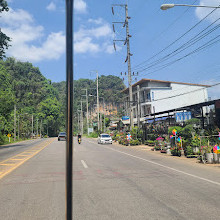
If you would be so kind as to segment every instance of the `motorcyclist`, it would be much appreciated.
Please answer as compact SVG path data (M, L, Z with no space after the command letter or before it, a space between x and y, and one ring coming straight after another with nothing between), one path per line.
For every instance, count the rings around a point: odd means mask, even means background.
M78 134L78 143L80 143L82 139L82 138L81 134Z

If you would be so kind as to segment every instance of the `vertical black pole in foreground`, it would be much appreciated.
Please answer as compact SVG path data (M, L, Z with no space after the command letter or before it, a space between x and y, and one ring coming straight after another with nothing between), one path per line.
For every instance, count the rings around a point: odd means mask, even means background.
M73 138L73 83L73 0L66 0L66 101L67 99L66 106L66 131L67 135L66 144L66 220L72 220L72 170Z

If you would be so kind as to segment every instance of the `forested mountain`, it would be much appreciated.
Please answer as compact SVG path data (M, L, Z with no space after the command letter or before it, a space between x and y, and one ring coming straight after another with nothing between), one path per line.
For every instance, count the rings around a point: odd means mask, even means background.
M121 102L123 94L121 92L125 87L124 83L123 82L119 77L111 75L106 76L102 74L99 78L99 97L103 97L106 103L114 103ZM84 102L86 100L85 97L86 92L85 91L86 87L88 90L88 95L90 94L96 96L97 94L97 89L96 91L97 84L96 80L86 79L80 79L78 80L74 80L74 109L79 109L80 107L80 102L81 98ZM51 84L59 91L59 99L64 101L65 99L65 87L66 85L64 81L60 82ZM95 98L90 97L89 102L89 107L96 103ZM84 110L86 110L85 107L84 105Z
M20 137L30 136L32 132L32 117L33 115L34 129L34 133L37 134L41 130L44 135L55 136L60 131L65 129L65 108L66 104L65 99L65 90L66 86L65 82L53 83L44 77L38 68L33 66L31 63L17 61L13 58L8 58L5 60L0 60L0 128L1 132L0 137L0 144L4 136L9 133L14 134L14 116L15 108L16 106L17 130L16 128L18 134L18 122L19 124L19 129ZM99 76L99 96L104 98L106 103L113 103L121 101L122 95L120 92L125 86L120 78L112 75L106 76ZM74 80L74 111L76 112L80 107L80 101L81 99L85 100L85 90L81 90L87 88L88 90L88 94L96 95L96 80L84 79ZM97 100L93 97L89 97L89 105L92 106ZM86 106L84 103L83 107L86 112ZM77 122L75 119L75 125Z
M34 131L36 135L37 128L45 133L48 129L48 135L51 136L56 135L59 129L65 125L63 123L64 119L64 115L61 109L61 104L59 100L58 91L52 86L51 81L46 79L41 73L38 68L34 67L31 63L25 62L19 62L12 58L9 58L4 61L0 61L0 128L3 135L10 133L14 133L14 108L16 107L17 128L19 119L19 126L20 136L30 136L32 132L32 114L34 121Z

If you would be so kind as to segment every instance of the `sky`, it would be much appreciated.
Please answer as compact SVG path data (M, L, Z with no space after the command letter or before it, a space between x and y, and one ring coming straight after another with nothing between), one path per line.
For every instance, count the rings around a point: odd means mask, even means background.
M220 0L115 0L75 0L74 7L74 79L85 78L95 79L95 69L101 75L115 75L124 78L127 86L127 63L125 63L127 49L123 42L117 41L115 51L113 45L113 40L125 40L126 33L123 24L115 24L115 34L113 31L112 22L124 22L125 18L124 7L114 6L114 16L111 11L112 4L128 4L129 23L130 41L132 72L139 75L133 77L133 83L143 78L147 78L182 82L207 84L211 85L220 82L220 62L219 55L220 51L219 32L218 28L220 15L220 9L215 10L211 15L204 19L213 9L177 7L164 11L160 10L160 6L165 3L211 5L215 6L220 5ZM8 0L9 12L3 13L0 18L0 28L12 39L11 46L5 55L14 57L18 60L31 62L34 66L38 67L44 76L54 82L59 82L66 79L65 66L65 0ZM209 89L209 93L212 98L220 98L220 86ZM205 45L209 46L203 50L196 50ZM202 38L203 34L210 30L209 34ZM195 41L189 44L190 39Z

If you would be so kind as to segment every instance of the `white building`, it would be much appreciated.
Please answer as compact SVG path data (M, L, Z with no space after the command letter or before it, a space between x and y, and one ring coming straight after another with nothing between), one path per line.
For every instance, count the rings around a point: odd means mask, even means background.
M133 105L134 120L135 124L137 121L137 117L138 113L137 109L140 109L140 121L144 121L145 116L149 114L161 112L180 108L186 106L197 104L203 102L208 101L208 95L207 91L208 85L204 85L188 83L177 82L167 81L148 79L143 79L132 85L133 101L132 105ZM122 91L126 94L125 101L126 110L125 114L129 115L129 92L128 88Z

